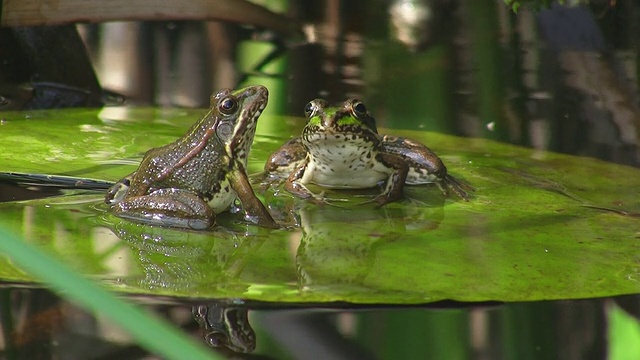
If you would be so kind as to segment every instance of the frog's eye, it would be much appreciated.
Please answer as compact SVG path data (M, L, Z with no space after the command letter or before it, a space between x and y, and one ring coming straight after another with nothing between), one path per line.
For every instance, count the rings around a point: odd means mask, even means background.
M366 107L363 102L354 99L351 103L351 108L352 114L356 117L361 121L373 131L377 133L377 127L374 119L368 112Z
M318 114L318 112L324 110L322 109L326 108L327 104L324 100L320 99L315 99L311 101L305 106L305 115L308 119Z
M359 101L355 101L352 105L352 108L356 116L363 116L367 115L367 111L366 107L363 103Z
M229 115L235 112L235 111L238 107L238 104L236 99L231 97L226 97L228 98L225 98L221 101L220 102L218 106L219 111L224 114Z
M310 101L310 102L306 104L304 111L306 117L311 117L313 113L314 113L316 109L316 105L314 101Z

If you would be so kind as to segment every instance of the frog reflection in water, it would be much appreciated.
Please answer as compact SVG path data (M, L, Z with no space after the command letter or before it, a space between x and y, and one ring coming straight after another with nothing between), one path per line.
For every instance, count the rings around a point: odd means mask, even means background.
M268 90L262 86L252 86L239 90L223 90L211 96L211 110L183 136L171 144L149 150L145 155L138 169L111 187L104 199L116 216L152 224L198 229L205 229L215 224L215 214L227 210L237 197L241 201L248 219L264 227L278 227L264 206L255 195L250 185L246 172L248 154L255 135L257 121L268 100Z
M197 305L192 308L192 312L195 319L201 327L204 338L208 345L215 348L220 348L225 347L237 353L250 353L255 349L256 343L256 335L249 322L248 315L248 309L231 305L226 305L221 301L207 305Z
M447 173L447 169L439 157L424 145L409 139L378 134L375 121L362 102L355 100L348 100L338 107L328 107L325 101L317 99L308 103L305 109L307 121L301 137L292 139L271 155L265 166L265 173L270 176L288 175L284 188L299 198L311 199L319 203L325 202L324 197L312 193L305 185L311 183L325 188L338 189L360 189L373 187L384 181L384 189L374 200L380 206L399 199L404 185L435 183L445 195L451 190L467 202L469 197L464 188L469 190L473 189Z

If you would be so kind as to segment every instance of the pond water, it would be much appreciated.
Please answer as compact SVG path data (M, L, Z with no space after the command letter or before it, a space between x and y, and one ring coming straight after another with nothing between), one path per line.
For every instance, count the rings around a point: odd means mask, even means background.
M349 200L336 206L320 207L292 199L278 186L259 193L276 219L290 228L268 231L245 223L238 214L222 214L214 231L189 232L132 224L107 214L101 194L90 190L64 190L33 185L0 189L2 223L32 244L163 317L230 358L367 359L455 358L460 359L603 359L618 345L612 311L621 308L638 317L640 177L637 142L640 125L634 68L636 59L626 26L633 24L623 6L599 8L558 8L540 13L522 10L516 17L496 2L415 2L414 6L429 6L434 15L413 39L387 30L391 1L373 7L359 2L327 2L326 10L301 12L316 22L318 42L292 45L265 66L256 66L278 47L246 29L234 32L235 67L226 83L217 75L214 87L261 83L270 88L270 104L260 122L248 169L258 175L269 153L303 129L302 108L316 96L339 102L349 97L360 97L377 119L380 132L409 137L425 143L441 157L451 173L476 187L470 202L443 196L435 186L408 187L402 200L379 209L358 205L376 193L327 192L330 197ZM149 72L130 69L141 86L118 82L118 69L110 69L108 40L93 54L103 82L128 96L130 103L161 104L169 108L109 107L102 109L1 113L0 171L59 175L115 181L133 170L146 150L172 141L204 112L178 108L174 105L205 107L212 89L193 62L193 46L204 42L201 24L135 24L139 34L154 28L157 44L136 44L141 53L167 41L177 44L172 67ZM147 351L103 317L89 313L42 288L7 257L0 257L0 358L67 358L142 358ZM573 19L567 30L559 19ZM221 65L205 72L220 73Z
M409 307L365 306L342 304L322 304L293 307L269 303L232 304L145 296L132 299L174 324L198 341L217 344L219 353L234 359L416 359L420 358L529 359L605 359L610 342L607 324L608 309L617 304L634 314L638 315L638 295L603 299L532 302L528 303L466 303L444 302ZM20 315L3 324L4 339L11 339L4 346L4 359L44 359L53 358L76 359L130 359L148 356L147 351L103 317L97 317L45 290L20 286L4 286L0 292L4 303L11 303L13 311ZM239 351L253 349L251 354L234 352L220 345L224 343ZM194 319L194 313L210 322L207 328ZM230 334L237 334L233 341L229 340Z

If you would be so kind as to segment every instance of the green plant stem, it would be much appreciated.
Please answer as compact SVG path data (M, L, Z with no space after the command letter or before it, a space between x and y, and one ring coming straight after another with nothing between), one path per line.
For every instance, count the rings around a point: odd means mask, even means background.
M0 226L0 252L11 257L14 262L23 269L44 282L63 296L95 312L104 314L128 332L139 341L141 345L153 352L159 354L168 359L219 359L213 352L195 343L182 334L175 330L166 322L145 312L137 307L120 299L97 284L75 273L65 265L35 247L30 246L14 234Z

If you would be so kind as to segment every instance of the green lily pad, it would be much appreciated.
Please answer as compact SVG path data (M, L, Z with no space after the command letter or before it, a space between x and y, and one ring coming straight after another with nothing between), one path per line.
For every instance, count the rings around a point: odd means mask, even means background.
M109 215L99 192L68 192L61 196L0 204L4 226L22 235L25 241L60 258L79 272L100 280L115 290L128 293L165 295L196 298L236 298L288 302L420 303L449 299L464 301L519 301L587 298L640 292L640 179L640 170L591 159L537 151L484 140L460 138L438 134L380 129L384 133L410 137L429 145L443 159L450 173L477 188L468 203L452 194L447 198L434 186L406 187L404 200L379 208L367 203L376 192L327 192L336 205L320 207L296 200L276 186L260 194L278 221L289 227L274 230L248 225L236 214L220 214L217 228L209 231L189 231L136 224ZM204 111L168 111L110 108L102 112L84 110L58 111L2 114L0 171L56 174L114 181L134 170L146 149L168 143L184 132ZM290 137L300 133L303 120L262 115L250 160L249 172L258 174L268 154ZM0 257L0 279L6 281L35 281L12 264L11 259Z

